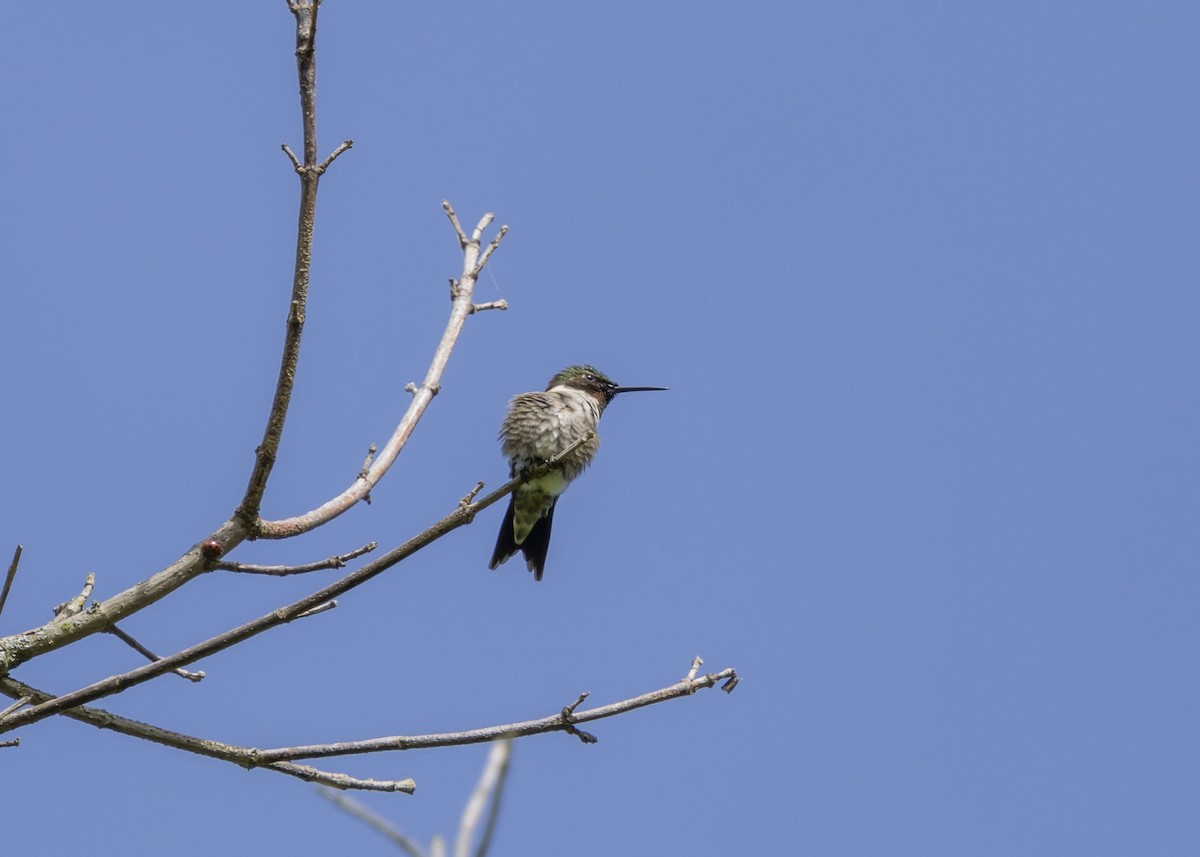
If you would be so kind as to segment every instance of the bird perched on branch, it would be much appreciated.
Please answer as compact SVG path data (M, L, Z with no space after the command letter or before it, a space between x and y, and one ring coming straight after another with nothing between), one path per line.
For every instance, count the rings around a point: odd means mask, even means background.
M493 570L521 551L536 580L542 580L555 506L558 498L592 461L600 444L596 431L601 414L617 394L638 391L663 391L666 387L622 387L592 366L578 365L565 368L550 380L545 391L518 394L511 400L499 434L503 452L510 460L510 477L517 477L563 452L582 439L587 438L546 473L523 484L512 493L489 566Z

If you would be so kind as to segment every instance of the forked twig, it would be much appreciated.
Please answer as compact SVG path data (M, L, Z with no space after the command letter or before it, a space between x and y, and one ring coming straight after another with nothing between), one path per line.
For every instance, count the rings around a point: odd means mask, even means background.
M216 759L233 763L246 768L258 767L334 788L403 793L412 794L416 784L411 778L402 780L384 780L364 779L292 763L260 763L256 760L257 750L191 736L120 716L101 709L79 706L63 713L66 717L100 728ZM0 692L11 697L26 698L40 703L50 699L51 695L9 677L0 678Z
M640 708L670 700L693 695L697 691L724 683L722 689L729 691L736 682L736 670L729 668L718 672L682 680L670 686L632 698L577 712L576 707L587 697L584 693L572 704L551 715L537 719L459 732L409 736L391 736L355 741L262 750L257 757L263 761L276 761L317 758L387 751L398 751L482 743L557 731L579 734L574 725L615 716ZM594 736L587 736L593 740L582 739L586 743L595 743Z
M525 482L543 475L594 435L587 433L544 464L510 480L499 488L480 499L464 506L460 505L432 526L397 547L337 581L301 599L207 640L146 665L99 681L75 691L52 698L26 709L0 722L0 732L8 731L140 684L174 669L232 646L267 630L311 614L317 607L362 584L454 530L471 522L477 513L502 499Z
M214 567L221 570L247 574L278 576L285 576L327 569L345 567L348 562L374 550L377 546L377 542L371 542L347 553L306 564L291 566L272 566L226 562L217 562Z
M463 251L462 272L457 280L451 280L452 308L441 339L434 353L424 379L420 385L410 383L405 389L412 394L412 399L390 438L376 456L364 466L355 479L346 489L320 506L305 513L282 520L260 520L255 524L257 537L274 539L285 538L309 531L339 516L359 502L368 498L372 489L389 470L433 399L441 389L441 380L451 355L468 317L478 310L472 298L476 280L485 263L507 232L507 227L502 227L486 248L481 247L483 234L495 218L490 212L481 218L469 237L448 200L443 205Z

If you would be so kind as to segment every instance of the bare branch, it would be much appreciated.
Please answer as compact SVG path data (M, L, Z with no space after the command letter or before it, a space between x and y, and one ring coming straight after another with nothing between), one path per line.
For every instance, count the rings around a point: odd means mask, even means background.
M286 763L261 763L257 761L258 750L195 737L126 718L101 709L79 706L63 713L66 717L101 728L182 750L236 764L245 768L260 767L307 781L342 789L413 793L416 784L412 779L398 780L383 780L361 779L338 773L324 771L305 765ZM0 692L11 697L27 698L41 704L51 699L51 695L10 677L0 678Z
M247 538L247 531L240 521L230 519L203 542L195 544L178 559L165 568L91 608L65 620L58 617L34 629L0 638L0 674L10 672L24 662L72 643L89 635L107 630L113 624L161 599L208 569L210 559L203 546L214 542L219 549L231 550Z
M160 658L141 644L134 638L113 624L107 631L119 639L151 661L156 661ZM203 680L206 674L202 671L192 672L181 669L174 669L174 673L194 683ZM0 720L4 719L0 715Z
M15 549L13 558L8 568L3 586L0 590L0 615L2 613L10 591L11 587L16 575L23 550L22 545L18 544Z
M499 246L508 231L508 225L502 225L496 235L480 255L479 260L474 269L473 273L477 277L490 258L492 254Z
M353 141L347 139L334 149L330 154L316 169L321 173L325 172L330 165L343 153L353 147Z
M541 466L530 469L479 500L466 505L461 505L434 525L354 572L304 598L214 637L134 670L112 676L70 693L48 699L0 722L0 734L108 695L117 693L211 654L228 648L267 630L302 617L328 601L362 584L450 532L471 522L477 513L499 501L525 482L542 476L594 435L589 432Z
M467 237L453 208L448 200L443 200L442 205L443 209L447 215L451 222L459 240L460 246L464 251L468 247L470 239Z
M576 719L573 712L591 693L584 691L573 703L563 708L560 714L560 718L563 724L561 728L569 734L578 738L583 744L593 744L598 743L598 738L592 734L575 727Z
M481 481L476 483L472 490L459 501L460 507L464 507L469 506L474 499L485 486L484 482Z
M496 785L490 805L486 824L474 857L485 857L490 846L498 820L508 773L511 756L511 742L502 742L502 745L509 748L504 760L504 767L499 773Z
M374 458L377 448L376 444L372 443L369 447L367 455L365 457L363 465L358 474L358 478L365 479Z
M299 614L296 618L301 619L307 618L336 608L338 604L337 600L331 600L312 608Z
M463 263L461 277L451 283L452 308L444 331L421 386L405 387L413 393L413 398L393 433L377 457L342 493L309 512L283 520L256 522L257 535L262 538L284 538L311 530L342 514L369 495L371 490L389 470L434 397L440 389L442 376L468 316L474 312L473 292L483 258L498 246L500 237L507 231L503 226L501 232L481 255L482 235L495 216L491 214L484 214L468 239L449 203L444 201L443 206L451 220L463 250Z
M264 762L336 756L393 750L397 751L473 744L558 731L576 732L574 725L614 716L643 707L694 694L698 690L712 687L723 681L728 685L736 680L736 670L729 668L719 672L682 680L668 687L622 701L579 712L569 706L552 715L539 719L460 732L411 736L393 736L357 741L264 750L258 757Z
M303 765L293 765L286 769L268 767L309 782L344 790L350 789L368 791L414 793L416 784L411 778L399 781L366 779L358 778L343 774L323 771Z
M14 703L0 711L0 721L9 714L18 710L29 704L32 700L32 696L26 695L17 698Z
M302 172L304 168L302 164L296 156L288 144L284 143L280 147L288 157L297 173Z
M86 575L84 585L80 593L71 599L56 606L53 610L56 620L64 620L75 616L81 612L87 599L92 593L95 581L95 574L90 572Z
M511 755L512 741L501 741L493 745L478 782L465 805L456 843L455 857L468 857L474 833L486 807L487 820L478 846L474 853L476 857L485 857L495 828ZM384 818L353 798L322 788L317 792L336 806L375 830L412 857L425 857L425 853L417 843ZM445 854L445 843L441 836L434 836L429 854Z
M484 808L488 807L488 818L475 857L485 857L495 825L512 749L512 740L503 740L493 745L482 773L464 808L455 847L455 857L471 857L470 845Z
M472 314L489 310L498 310L503 311L509 308L506 300L501 299L499 300L473 305L471 311Z
M313 50L318 2L290 2L288 6L296 18L297 61L305 142L303 164L286 145L282 148L301 175L301 197L293 291L281 364L280 380L245 496L235 516L211 534L205 545L217 545L216 555L195 545L169 566L86 611L60 618L29 631L0 638L0 674L10 671L22 663L94 633L104 631L123 618L150 605L212 567L211 562L246 539L257 520L263 490L274 461L291 391L304 316L311 251L312 226L317 180L315 121L315 66Z
M411 840L384 818L371 810L355 799L338 793L326 788L320 788L318 793L344 811L363 822L381 834L411 857L425 857L424 853L415 841Z
M250 574L277 576L284 576L334 568L342 568L350 561L374 550L377 546L377 542L371 542L366 545L342 555L334 556L308 564L292 566L270 566L224 562L216 563L215 568L227 571Z
M303 135L303 164L299 165L295 155L285 145L284 150L292 161L300 180L300 200L292 290L279 371L272 403L244 497L234 515L244 523L249 524L258 519L263 495L278 452L294 386L305 318L312 257L313 235L318 185L324 167L349 146L348 140L323 164L317 164L316 111L316 66L315 43L319 3L288 3L296 21L296 53Z
M505 497L522 484L543 475L594 436L589 432L539 467L533 467L477 501L459 506L432 526L352 573L306 597L214 637L139 668L104 679L70 693L47 700L6 719L0 719L0 734L144 682L213 653L223 650L276 626L290 622L312 612L317 607L362 584L452 531L472 522L477 514ZM104 622L97 630L105 630L113 624L106 619L107 604L127 596L136 596L166 572L162 572L149 581L143 582L86 614L93 623ZM33 656L24 640L27 635L16 635L0 642L19 641L24 647L8 653L9 669ZM73 637L65 634L50 639L45 651L67 644ZM241 530L231 530L228 538L241 537ZM201 549L198 545L192 552L199 558ZM38 637L45 633L44 627L33 634ZM236 523L232 521L225 526L232 528ZM5 664L0 660L0 675ZM220 537L211 540L223 543ZM7 653L0 647L0 656Z

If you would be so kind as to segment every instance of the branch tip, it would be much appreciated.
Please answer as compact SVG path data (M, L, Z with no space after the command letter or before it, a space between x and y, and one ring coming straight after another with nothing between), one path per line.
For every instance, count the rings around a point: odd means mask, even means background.
M333 599L310 609L299 614L294 618L299 619L307 618L327 611L336 608L338 605L337 599Z
M13 556L7 571L2 589L0 589L0 613L2 613L18 568L23 551L23 545L17 544Z
M598 743L598 739L595 735L579 729L573 725L569 724L564 729L567 733L576 737L584 744L594 744Z
M299 173L303 171L303 166L295 154L287 143L281 145L282 151L287 155L293 166L295 172Z
M509 308L505 299L476 304L473 304L470 310L471 314L491 310L505 311Z
M316 168L318 173L324 173L327 168L342 154L353 147L353 141L348 139L344 141L330 153L330 155Z
M575 721L574 711L591 695L589 691L583 691L574 702L563 708L560 715L563 722L563 731L580 739L583 744L594 744L598 742L598 738L594 735L579 729L574 725Z
M362 466L358 474L359 479L366 479L368 475L377 450L376 444L372 443L370 445Z
M105 630L145 657L148 661L153 662L160 661L160 657L141 644L134 638L113 623ZM172 671L177 675L190 681L196 683L204 679L206 675L204 671L193 672L179 668Z
M459 501L460 508L464 508L470 505L476 496L481 492L484 487L485 483L479 480L470 492Z
M464 249L469 245L470 241L463 229L459 220L453 208L448 200L443 200L442 205L444 211L450 220L454 228L460 244L460 247Z
M473 273L476 277L480 273L492 254L499 246L508 231L508 225L502 225L497 234L483 251L480 256L479 260L473 270ZM488 215L489 219L493 215Z
M213 567L221 570L242 573L275 576L286 576L333 568L344 568L348 562L376 549L378 542L370 542L365 545L341 555L332 556L321 560L305 564L292 566L274 566L221 562L216 563Z
M472 239L475 243L481 241L483 232L491 225L495 218L494 212L487 212L481 217L474 230L472 235Z
M24 695L16 699L16 701L7 707L0 711L0 721L4 720L7 716L15 712L29 704L32 700L32 696L28 695Z
M580 704L581 704L590 696L590 692L584 690L573 703L563 708L562 712L564 717L571 717Z
M73 598L54 607L53 612L56 619L67 619L80 613L87 599L93 590L95 579L94 573L89 572L86 576L82 591Z

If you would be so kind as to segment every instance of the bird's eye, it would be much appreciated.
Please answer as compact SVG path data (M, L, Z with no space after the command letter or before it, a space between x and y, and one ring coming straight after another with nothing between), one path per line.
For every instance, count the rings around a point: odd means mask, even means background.
M596 380L593 374L585 374L583 378L587 381L594 381Z

